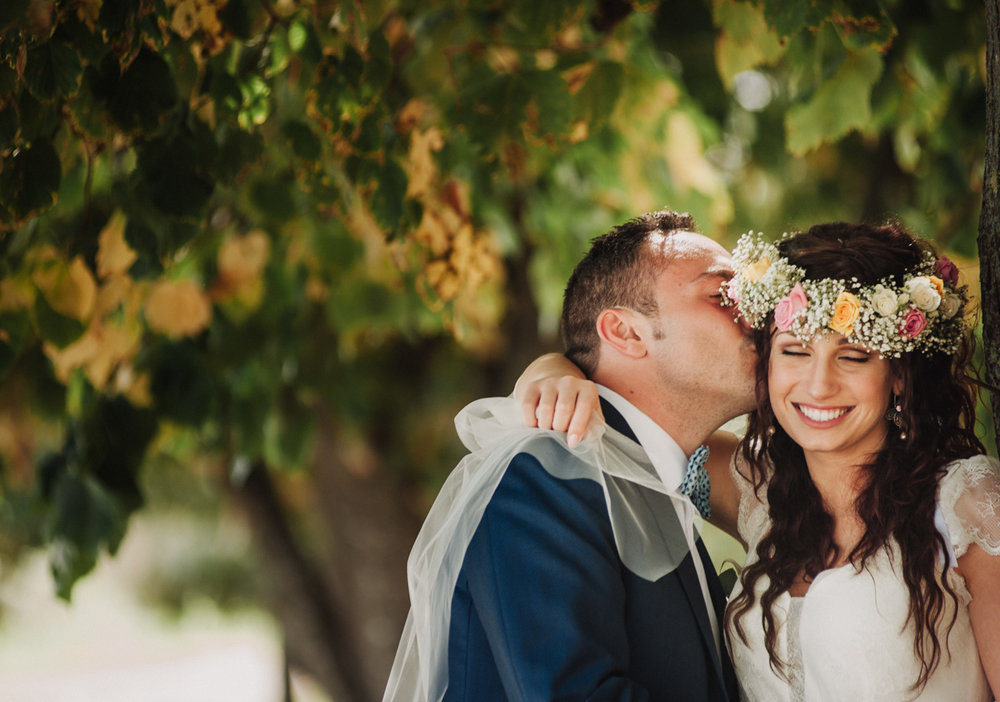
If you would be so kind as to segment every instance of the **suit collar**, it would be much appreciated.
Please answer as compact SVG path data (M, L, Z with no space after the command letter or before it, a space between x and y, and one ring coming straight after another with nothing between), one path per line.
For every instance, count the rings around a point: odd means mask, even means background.
M681 484L688 458L683 450L667 431L625 398L606 386L598 385L602 409L614 408L613 421L606 412L605 418L609 426L641 445L660 479L668 490L676 491Z
M617 431L638 444L639 441L632 429L622 415L611 402L603 396L599 398L601 409L607 424L613 429Z

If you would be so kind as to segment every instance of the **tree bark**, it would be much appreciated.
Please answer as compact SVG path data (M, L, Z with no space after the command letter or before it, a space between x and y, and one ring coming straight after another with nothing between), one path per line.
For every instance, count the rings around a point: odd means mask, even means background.
M1000 0L986 0L986 109L985 158L982 209L978 234L985 370L985 379L994 389L990 393L995 431L1000 441L1000 392L995 388L1000 388L1000 97L998 93L1000 77Z
M242 484L231 486L233 496L248 518L262 560L263 584L271 609L285 632L285 646L288 663L306 671L339 702L367 702L376 698L363 671L363 661L352 619L344 614L352 610L332 590L301 548L294 534L279 495L272 482L267 466L257 462Z
M328 576L341 596L338 601L351 604L342 617L352 619L355 649L364 652L360 670L373 699L381 699L409 607L406 573L407 558L421 524L421 517L407 499L408 492L403 481L386 470L382 457L371 447L359 442L347 448L335 420L326 412L321 411L319 440L315 470L315 485L321 511L320 522L327 535L319 540L330 550L322 559L331 565Z

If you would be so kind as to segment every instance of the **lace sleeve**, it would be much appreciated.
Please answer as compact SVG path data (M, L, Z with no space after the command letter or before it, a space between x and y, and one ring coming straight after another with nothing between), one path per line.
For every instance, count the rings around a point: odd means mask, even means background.
M740 499L737 524L739 533L745 542L751 547L755 546L762 536L767 526L768 512L768 506L766 500L766 486L761 488L761 495L756 494L752 484L744 475L750 472L743 457L740 452L736 452L730 464L730 469L733 480L740 492Z
M956 557L963 556L969 545L975 543L992 556L1000 556L1000 462L988 456L980 455L956 461L949 465L947 474L942 478L939 494L940 506L955 553Z

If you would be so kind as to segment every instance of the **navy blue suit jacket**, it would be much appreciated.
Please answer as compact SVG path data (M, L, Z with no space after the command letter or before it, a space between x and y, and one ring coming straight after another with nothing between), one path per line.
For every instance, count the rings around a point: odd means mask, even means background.
M478 702L539 700L737 702L739 698L732 666L724 649L721 662L716 652L704 600L692 559L701 557L720 622L725 597L700 538L697 555L689 553L677 569L652 583L627 570L619 558L602 487L589 479L559 480L543 468L547 461L574 460L557 441L541 436L511 461L468 547L453 597L449 637L447 702ZM667 496L631 484L636 508L654 510L662 530L681 528L673 506ZM602 401L607 423L630 438L636 438L615 409Z

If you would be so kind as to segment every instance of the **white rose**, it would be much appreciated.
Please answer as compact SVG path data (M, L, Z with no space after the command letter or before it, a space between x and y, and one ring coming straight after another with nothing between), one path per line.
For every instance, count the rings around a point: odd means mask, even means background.
M941 296L936 287L926 276L919 276L911 279L906 282L905 288L909 295L910 299L917 308L923 311L927 312L936 310L941 302Z
M871 299L872 304L877 312L884 317L893 316L897 311L899 306L896 294L891 290L887 289L878 285Z
M944 296L940 304L939 310L944 319L949 319L955 316L961 306L961 299L959 296L949 293Z

